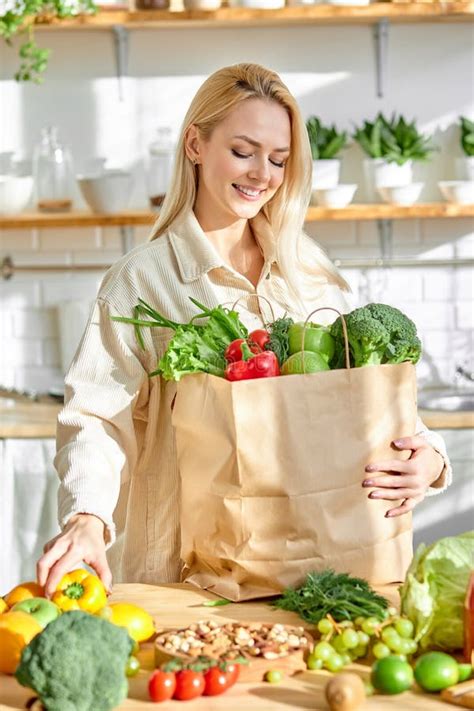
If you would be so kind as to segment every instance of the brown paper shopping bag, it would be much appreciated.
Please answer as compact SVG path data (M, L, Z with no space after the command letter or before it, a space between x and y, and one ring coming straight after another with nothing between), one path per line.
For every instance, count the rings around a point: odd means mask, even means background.
M402 581L412 556L412 515L385 519L384 513L396 503L367 499L368 490L362 487L366 463L409 456L390 447L393 439L414 434L417 416L415 367L410 363L341 369L310 374L258 379L232 383L209 374L188 375L179 382L172 420L175 428L181 485L181 551L184 580L235 601L279 594L285 587L300 585L308 572L329 568L366 578L374 586Z

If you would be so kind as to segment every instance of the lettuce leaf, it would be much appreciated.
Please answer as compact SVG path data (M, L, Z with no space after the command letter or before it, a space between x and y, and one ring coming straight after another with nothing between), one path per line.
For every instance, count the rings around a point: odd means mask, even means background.
M422 650L431 647L447 650L455 650L463 647L463 608L470 574L474 566L474 531L470 531L457 536L444 538L429 546L422 544L418 547L407 573L406 580L400 589L402 613L410 618L415 627L415 638Z

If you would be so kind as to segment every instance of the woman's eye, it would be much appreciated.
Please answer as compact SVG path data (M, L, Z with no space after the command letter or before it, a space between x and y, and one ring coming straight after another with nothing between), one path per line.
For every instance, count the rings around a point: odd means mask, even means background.
M232 154L236 156L237 157L245 159L251 157L248 155L239 153L239 152L234 149L232 149Z
M269 161L275 166L279 168L284 168L285 166L285 162L281 162L281 163L271 160Z

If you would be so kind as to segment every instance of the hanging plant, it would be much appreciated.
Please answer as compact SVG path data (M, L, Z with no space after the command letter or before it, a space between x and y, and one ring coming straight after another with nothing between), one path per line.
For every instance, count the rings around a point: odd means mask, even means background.
M47 67L50 53L50 49L38 47L35 40L34 27L36 22L57 19L62 20L82 14L94 14L97 10L94 0L7 0L2 6L3 13L0 17L0 34L5 40L8 45L13 46L13 39L16 35L23 40L19 48L20 66L14 76L17 81L31 81L35 83L42 83L44 73Z

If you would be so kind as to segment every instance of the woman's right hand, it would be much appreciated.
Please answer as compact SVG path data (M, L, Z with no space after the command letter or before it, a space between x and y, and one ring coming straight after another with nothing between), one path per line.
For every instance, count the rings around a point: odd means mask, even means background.
M93 568L103 583L107 591L111 591L112 575L106 557L104 535L104 524L101 519L91 514L77 514L70 519L62 532L45 544L43 556L37 561L37 579L39 584L45 587L45 594L49 599L56 590L59 583L64 575L77 567L83 562Z

